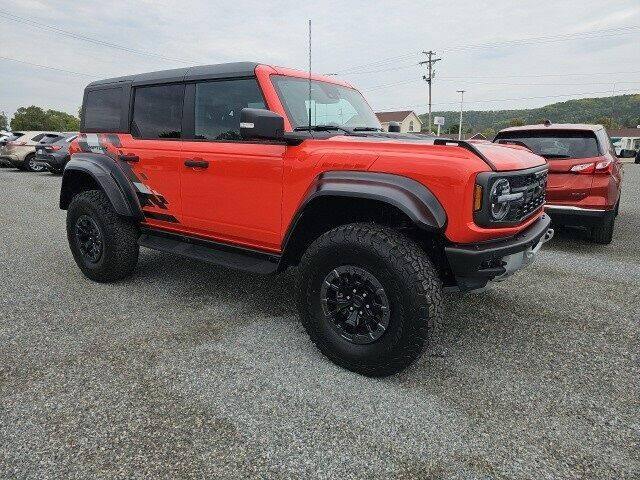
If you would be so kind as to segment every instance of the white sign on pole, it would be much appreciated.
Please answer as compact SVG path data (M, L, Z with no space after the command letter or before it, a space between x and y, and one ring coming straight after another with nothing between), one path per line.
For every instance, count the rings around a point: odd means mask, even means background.
M436 125L444 125L445 123L445 118L443 117L434 117L433 122Z

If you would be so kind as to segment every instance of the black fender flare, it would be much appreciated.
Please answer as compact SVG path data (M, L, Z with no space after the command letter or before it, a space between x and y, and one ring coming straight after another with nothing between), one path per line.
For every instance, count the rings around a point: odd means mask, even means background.
M60 209L67 210L79 181L87 175L102 189L109 199L115 211L120 215L135 219L139 221L143 219L142 209L134 187L123 170L112 157L104 154L88 153L78 153L73 155L64 170L60 195Z
M446 224L447 219L445 210L432 192L424 185L413 179L399 175L383 173L354 171L328 171L319 175L308 190L296 213L283 242L283 251L286 251L290 238L303 214L306 207L314 200L320 197L331 196L351 197L375 200L392 205L406 214L416 226L427 231L442 231Z

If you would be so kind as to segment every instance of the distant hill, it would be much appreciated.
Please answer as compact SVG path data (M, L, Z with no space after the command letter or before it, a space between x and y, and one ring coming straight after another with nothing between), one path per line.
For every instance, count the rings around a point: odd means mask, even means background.
M615 128L634 127L640 124L640 94L577 99L552 104L537 108L529 109L482 111L474 111L464 110L463 115L463 129L467 131L493 133L508 126L541 123L548 119L555 123L600 123L609 128ZM433 112L433 116L445 116L444 133L451 127L457 130L459 111L440 111ZM427 123L427 114L420 115L425 127Z

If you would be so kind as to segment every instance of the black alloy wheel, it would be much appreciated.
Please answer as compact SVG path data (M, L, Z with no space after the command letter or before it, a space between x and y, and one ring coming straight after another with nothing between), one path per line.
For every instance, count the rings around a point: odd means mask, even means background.
M390 316L389 300L381 283L369 272L359 267L348 265L344 265L333 269L325 278L320 291L322 305L325 316L329 319L333 329L349 342L360 345L375 342L385 333L389 324Z
M104 247L103 236L96 222L89 215L82 215L76 220L75 231L79 249L84 259L93 264L97 263L102 256Z

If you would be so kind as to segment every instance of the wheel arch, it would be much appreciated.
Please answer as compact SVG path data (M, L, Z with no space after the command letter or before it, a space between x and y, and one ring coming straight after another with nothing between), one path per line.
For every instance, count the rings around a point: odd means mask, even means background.
M106 155L89 153L74 154L64 170L60 195L60 208L66 210L74 196L83 191L94 189L102 190L108 198L116 212L120 215L142 221L143 215L139 200L131 183L127 178L124 172L118 167L113 159Z
M307 192L283 240L281 269L297 263L308 246L323 233L342 224L366 221L385 224L398 228L407 228L429 233L433 236L440 236L446 225L446 214L441 204L427 187L412 179L396 175L370 172L339 171L324 173L318 176Z

